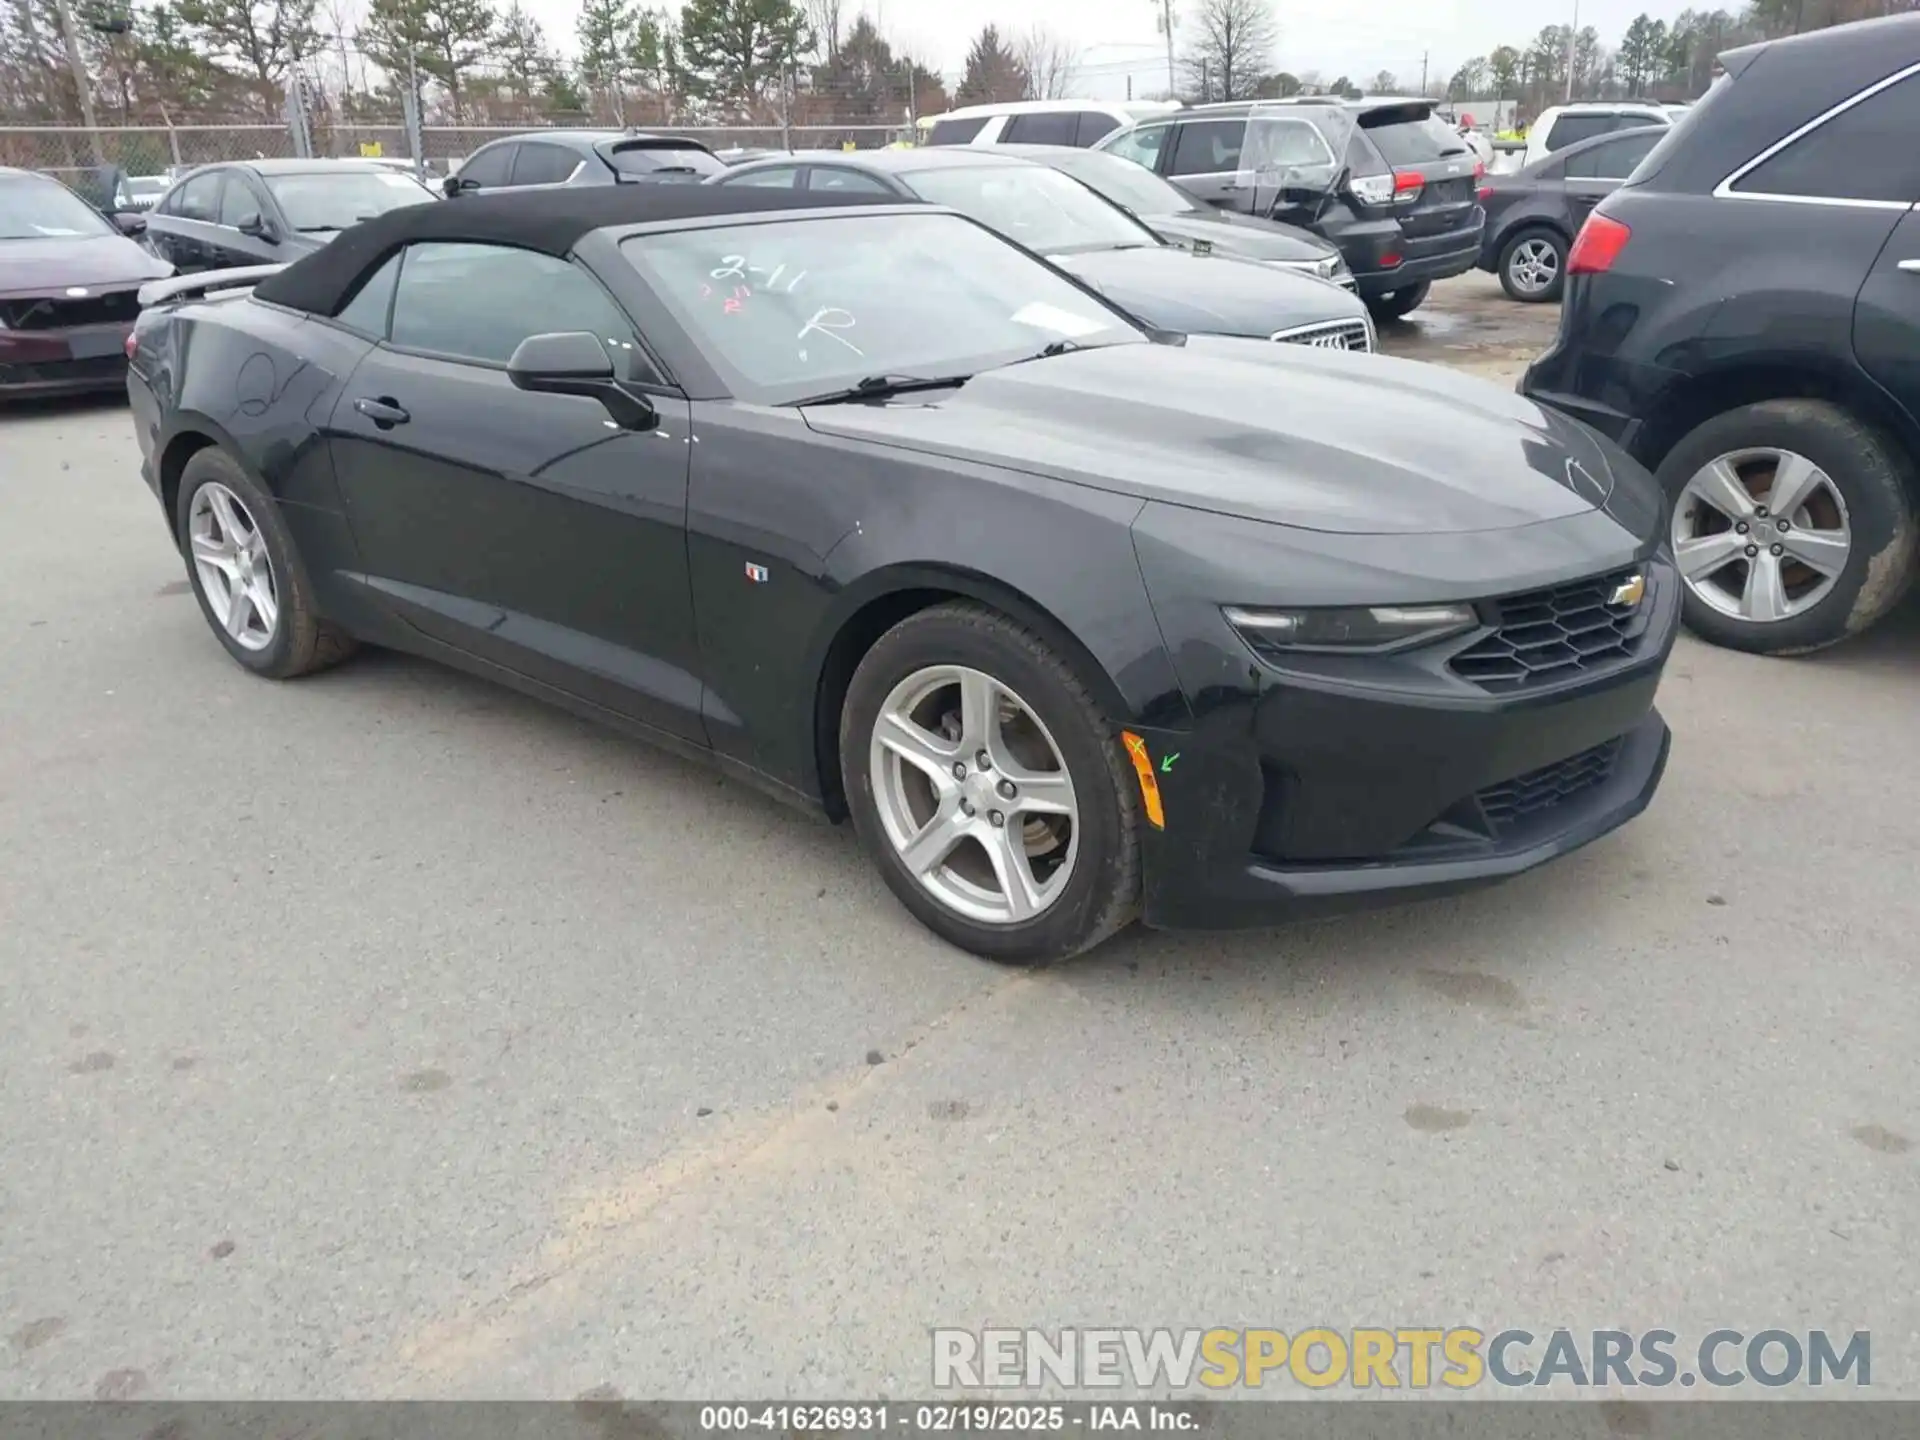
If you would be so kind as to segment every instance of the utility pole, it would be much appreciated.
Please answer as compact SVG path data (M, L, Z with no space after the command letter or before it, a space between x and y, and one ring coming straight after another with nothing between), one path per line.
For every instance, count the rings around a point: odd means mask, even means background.
M1175 15L1172 0L1158 0L1160 14L1156 18L1156 27L1165 36L1167 72L1168 99L1176 98L1174 41Z
M1210 89L1210 74L1209 61L1202 59L1200 69L1201 93L1201 104L1210 103L1211 98Z
M1566 99L1567 103L1572 103L1574 96L1574 80L1576 47L1579 28L1579 7L1578 0L1574 0L1572 23L1569 29L1567 53L1567 68Z
M1420 95L1424 97L1427 93L1427 88L1429 57L1429 52L1423 50L1420 91Z

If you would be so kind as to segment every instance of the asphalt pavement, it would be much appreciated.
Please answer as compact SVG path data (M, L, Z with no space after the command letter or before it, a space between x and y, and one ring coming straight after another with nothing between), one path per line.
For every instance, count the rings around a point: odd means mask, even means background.
M930 1326L1440 1325L1872 1330L1874 1395L1920 1395L1920 824L1920 612L1913 606L1853 646L1805 661L1765 661L1682 641L1659 697L1677 737L1664 789L1644 818L1565 862L1475 896L1296 929L1217 937L1131 933L1077 963L1031 975L1000 970L936 943L889 898L851 838L710 774L478 681L386 653L289 685L246 676L207 632L138 467L125 406L90 402L0 411L0 1398L918 1394L930 1388ZM1507 383L1553 322L1472 276L1386 340Z

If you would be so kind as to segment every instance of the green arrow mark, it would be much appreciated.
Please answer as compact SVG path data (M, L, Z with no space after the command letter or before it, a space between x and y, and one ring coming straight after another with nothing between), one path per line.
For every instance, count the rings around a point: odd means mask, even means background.
M1181 757L1179 751L1163 756L1160 767L1161 773L1169 773L1175 764Z

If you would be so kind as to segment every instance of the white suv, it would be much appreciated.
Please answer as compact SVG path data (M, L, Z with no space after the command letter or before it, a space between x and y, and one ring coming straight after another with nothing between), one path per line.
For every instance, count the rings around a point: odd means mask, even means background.
M1089 148L1118 129L1143 119L1174 112L1182 107L1175 101L1150 101L1039 100L968 106L920 120L920 144L928 146L1026 144Z
M1551 107L1542 113L1528 130L1522 168L1574 143L1616 131L1671 124L1669 107L1651 103L1625 102L1590 102Z

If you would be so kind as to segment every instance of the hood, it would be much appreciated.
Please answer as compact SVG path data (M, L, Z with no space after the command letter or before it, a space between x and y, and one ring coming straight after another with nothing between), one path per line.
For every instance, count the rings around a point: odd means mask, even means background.
M1305 529L1352 534L1430 534L1498 531L1578 515L1605 506L1616 477L1598 440L1576 423L1490 384L1425 364L1378 356L1242 340L1200 338L1183 345L1121 344L991 370L939 398L808 407L803 418L817 432L1019 470L1136 497Z
M0 294L53 294L73 286L121 288L172 275L174 268L126 237L114 235L0 241Z
M1359 319L1366 313L1362 302L1336 285L1306 275L1218 255L1199 255L1173 246L1074 253L1048 258L1129 312L1157 327L1184 333L1266 337L1282 329L1318 322Z
M1214 254L1262 262L1310 262L1332 257L1339 252L1306 232L1273 222L1222 211L1143 216L1141 220L1157 233L1176 243L1203 242L1212 246Z

